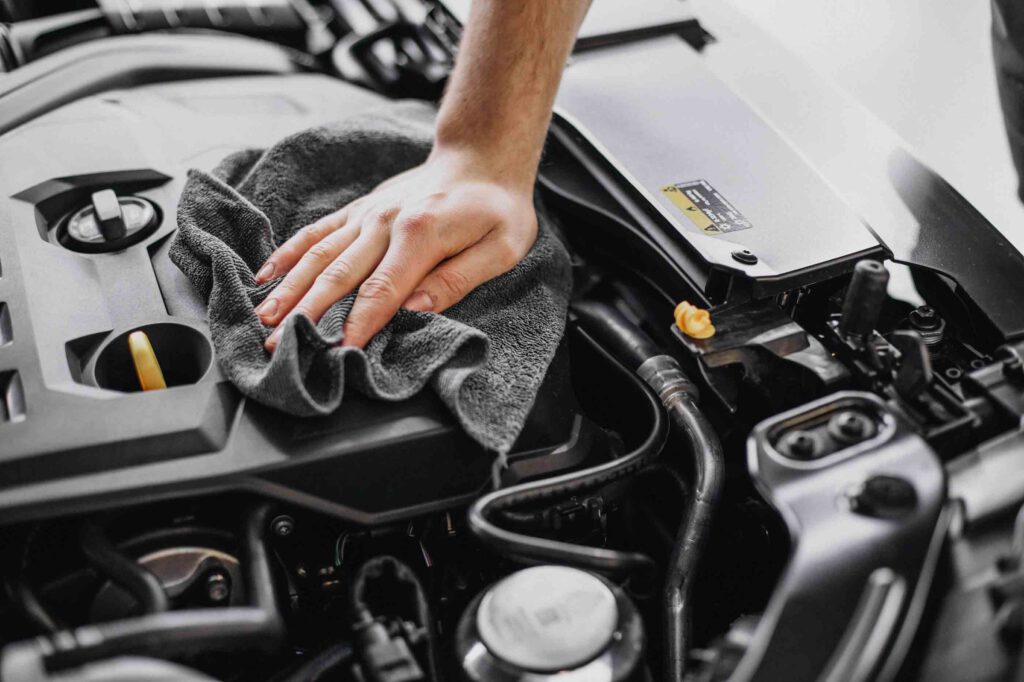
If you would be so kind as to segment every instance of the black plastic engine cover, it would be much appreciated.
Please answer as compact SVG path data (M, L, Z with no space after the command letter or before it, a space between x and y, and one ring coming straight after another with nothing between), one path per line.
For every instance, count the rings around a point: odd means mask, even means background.
M383 523L473 497L489 480L493 457L468 438L433 393L394 405L347 395L344 407L328 418L296 419L246 400L222 376L213 358L204 303L165 254L175 227L176 204L188 167L211 168L227 154L243 148L266 147L287 134L376 105L379 97L320 75L291 75L215 79L119 90L72 102L0 137L0 342L0 520L7 521L65 513L73 510L227 489L256 490L361 523ZM59 245L60 226L101 188L144 199L156 206L161 223L140 242L110 253L80 253ZM551 370L517 450L544 453L569 441L585 444L580 432L594 427L576 414L563 351ZM146 330L163 365L169 389L139 393L127 352L126 333L139 328Z

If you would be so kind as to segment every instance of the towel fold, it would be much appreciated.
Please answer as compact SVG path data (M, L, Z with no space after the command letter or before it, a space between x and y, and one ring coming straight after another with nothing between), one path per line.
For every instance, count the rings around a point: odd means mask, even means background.
M290 136L269 149L238 152L226 158L212 173L191 170L179 203L178 226L169 255L207 301L210 329L218 361L226 376L248 397L296 416L324 415L340 408L346 387L380 400L405 400L429 384L471 437L489 449L504 454L511 448L523 425L564 331L571 281L569 257L538 204L539 234L532 250L513 270L486 283L441 315L403 310L361 350L340 347L343 323L353 303L354 293L334 304L317 324L302 316L288 317L276 352L268 354L262 345L272 329L263 326L253 310L278 283L256 284L254 274L278 245L304 226L363 195L383 180L423 162L430 150L434 111L427 104L407 103L390 104L337 125L315 128Z

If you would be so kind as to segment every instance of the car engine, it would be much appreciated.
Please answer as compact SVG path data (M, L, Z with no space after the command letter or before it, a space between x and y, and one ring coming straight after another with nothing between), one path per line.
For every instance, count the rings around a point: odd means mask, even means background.
M461 3L381 2L122 3L104 0L40 12L14 2L0 34L0 534L4 587L0 600L1 680L532 681L967 679L1016 666L1024 624L1022 577L1024 473L1024 257L962 197L868 113L848 101L727 7L674 7L618 33L599 26L581 38L563 79L537 185L572 255L574 287L566 335L512 453L497 459L467 436L441 402L429 392L395 404L354 396L326 417L292 417L243 397L224 376L215 357L203 300L167 257L179 198L189 168L209 169L230 152L269 146L286 135L399 98L437 99L458 44ZM141 391L127 338L145 331L166 377L167 390Z

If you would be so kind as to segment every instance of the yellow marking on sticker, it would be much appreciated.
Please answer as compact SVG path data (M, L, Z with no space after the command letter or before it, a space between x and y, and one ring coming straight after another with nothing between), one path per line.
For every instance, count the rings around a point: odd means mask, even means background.
M166 384L163 373L147 334L141 331L134 331L128 337L129 348L132 360L139 382L140 386L143 391L166 389Z
M674 204L702 231L715 234L720 233L720 229L715 224L703 211L694 204L684 192L674 185L670 185L662 188L662 192Z

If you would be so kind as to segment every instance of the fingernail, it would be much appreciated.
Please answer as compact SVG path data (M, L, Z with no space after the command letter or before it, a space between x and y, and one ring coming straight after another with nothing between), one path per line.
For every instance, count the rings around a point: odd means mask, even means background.
M267 298L254 310L260 318L273 318L276 314L280 305L276 298Z
M269 350L273 350L276 346L279 340L281 333L282 327L279 326L270 334L265 343L265 347Z
M430 312L433 308L433 300L425 291L416 291L405 302L402 307L408 310L416 312Z
M258 272L255 279L259 282L264 282L271 279L275 270L275 265L271 262L266 262Z

